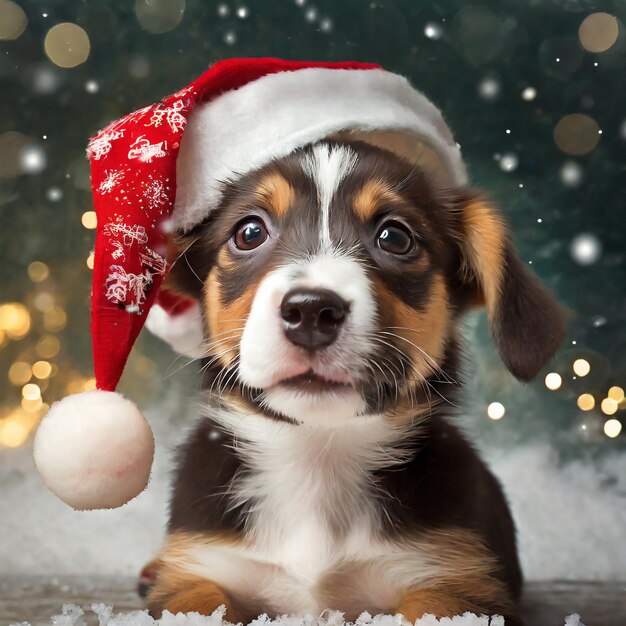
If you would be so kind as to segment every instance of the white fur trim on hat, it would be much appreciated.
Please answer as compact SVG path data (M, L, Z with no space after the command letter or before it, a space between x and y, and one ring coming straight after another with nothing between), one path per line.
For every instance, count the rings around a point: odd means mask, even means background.
M199 358L205 355L203 344L204 338L202 316L199 304L195 304L183 312L174 315L170 314L160 305L154 304L147 317L145 324L149 331L169 344L172 349L180 354L193 358Z
M466 171L458 146L438 109L403 77L383 70L347 70L311 68L267 75L236 90L230 91L205 104L199 105L192 113L182 139L177 162L177 187L175 208L172 218L174 227L188 230L202 221L219 204L221 183L244 174L309 143L346 131L356 131L359 139L366 139L364 133L386 131L398 132L414 139L416 154L427 153L429 163L436 158L448 184L455 186L467 183Z

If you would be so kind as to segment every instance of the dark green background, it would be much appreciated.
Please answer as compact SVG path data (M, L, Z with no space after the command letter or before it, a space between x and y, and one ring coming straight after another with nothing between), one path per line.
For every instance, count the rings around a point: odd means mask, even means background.
M567 341L546 371L561 372L564 382L560 391L549 392L542 383L545 372L529 387L516 383L501 365L490 342L483 314L469 319L466 334L476 345L466 372L469 384L464 407L481 442L505 447L530 440L552 441L566 457L604 453L624 446L624 434L612 441L601 432L606 417L598 409L582 414L575 405L579 393L592 392L599 402L612 384L626 387L625 227L626 47L623 27L617 43L605 54L589 54L579 45L578 27L586 15L600 10L615 14L626 24L626 3L577 0L512 0L503 2L311 0L300 6L292 0L188 1L180 25L161 35L142 30L132 1L33 0L19 3L29 16L29 27L17 40L0 42L0 132L19 131L44 148L48 165L41 174L0 179L0 302L18 301L30 304L37 290L47 289L68 312L69 324L60 335L63 349L56 360L65 376L51 382L43 397L48 403L64 395L64 385L74 372L91 375L88 317L89 271L85 265L94 234L81 226L80 215L91 208L85 147L87 138L110 120L159 99L187 84L213 61L230 56L280 56L288 58L374 61L407 76L442 109L463 149L473 182L489 191L509 219L520 253L558 296L568 315ZM145 405L194 387L193 365L173 374L182 362L147 333L140 338L121 387ZM91 40L89 61L73 69L59 69L48 61L42 46L48 28L64 20L82 25ZM578 112L591 116L603 131L598 146L586 156L572 157L561 152L553 141L553 128L564 115ZM29 358L42 328L35 315L31 334L0 349L0 415L19 404L20 391L8 383L5 373L17 358ZM602 256L591 266L580 266L570 257L569 244L580 233L593 233L602 243ZM559 173L566 161L577 161L585 175L577 187L564 186ZM30 282L25 269L32 260L42 260L51 267L51 277L42 285ZM581 355L593 365L590 376L572 381L571 362ZM59 86L50 93L38 93L34 86L42 71L57 77ZM514 172L503 172L493 155L515 153L520 161ZM499 423L487 419L485 406L498 399L508 411ZM485 79L496 81L500 94L491 100L481 96L479 86ZM444 35L430 40L423 32L428 22L438 22ZM61 187L64 196L58 203L46 199L50 187ZM537 97L529 103L520 94L529 85L536 89ZM95 79L99 92L89 94L84 83ZM138 67L148 71L142 79L132 75ZM242 5L249 9L244 19L236 14ZM228 7L228 16L220 16L221 3ZM177 414L162 419L183 420ZM625 419L623 408L615 417Z

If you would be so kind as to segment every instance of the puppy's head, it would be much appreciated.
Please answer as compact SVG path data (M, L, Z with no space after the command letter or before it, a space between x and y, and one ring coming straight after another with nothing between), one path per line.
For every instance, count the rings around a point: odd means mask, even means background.
M226 185L222 204L212 217L180 241L182 254L172 270L170 282L199 299L205 314L207 367L213 372L213 390L281 418L309 424L336 425L356 417L408 406L412 411L429 407L437 399L435 382L445 380L453 364L458 316L477 302L486 306L494 340L508 369L521 380L531 379L554 352L564 333L557 303L517 258L500 215L477 195L467 191L442 193L434 188L421 170L385 150L356 142L321 142L275 161Z

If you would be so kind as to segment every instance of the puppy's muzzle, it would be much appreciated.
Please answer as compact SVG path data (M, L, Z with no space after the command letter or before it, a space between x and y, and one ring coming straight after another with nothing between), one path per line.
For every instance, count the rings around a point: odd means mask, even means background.
M281 303L280 310L285 335L291 343L309 350L315 350L330 345L338 338L341 327L344 323L349 312L349 305L335 292L325 289L295 289L288 292L284 297Z

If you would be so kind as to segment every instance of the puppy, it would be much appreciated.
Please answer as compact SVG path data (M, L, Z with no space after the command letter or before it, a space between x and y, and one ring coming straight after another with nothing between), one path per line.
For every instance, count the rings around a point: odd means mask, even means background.
M562 317L554 300L517 257L500 214L473 190L439 190L423 171L387 151L360 142L326 141L308 146L226 185L220 209L178 243L183 253L170 274L170 286L199 299L204 312L206 340L204 416L180 451L172 495L168 534L148 601L152 613L190 611L208 614L223 603L228 620L245 622L260 614L317 614L327 608L342 610L350 620L363 611L401 614L412 621L428 613L441 617L470 612L505 615L508 624L520 624L517 608L522 582L513 523L501 486L452 422L459 401L460 353L459 323L467 309L484 303L496 345L507 368L519 379L531 380L553 354L563 335Z

